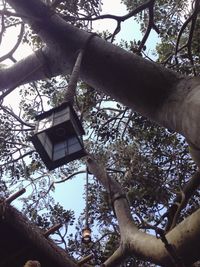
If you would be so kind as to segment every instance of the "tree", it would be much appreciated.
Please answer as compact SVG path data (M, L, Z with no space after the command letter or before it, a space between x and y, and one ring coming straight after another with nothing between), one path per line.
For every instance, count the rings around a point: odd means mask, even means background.
M108 15L99 16L98 9L99 2L72 1L68 3L61 1L6 0L2 13L3 18L2 37L5 29L11 25L21 25L21 31L16 48L23 38L38 48L33 54L7 68L1 68L0 75L1 101L19 85L30 83L29 87L21 90L24 99L21 104L24 118L18 116L10 109L2 105L2 122L7 131L2 131L1 153L2 157L2 177L11 175L13 184L22 179L28 180L41 178L39 187L32 196L36 201L26 200L27 209L33 218L36 203L45 196L51 198L48 192L53 187L51 183L48 191L44 191L46 180L49 176L34 150L27 141L29 136L34 127L31 120L34 114L42 111L44 103L55 105L63 98L65 82L58 78L37 83L36 81L71 73L78 50L85 48L80 77L85 84L80 83L77 95L77 106L86 124L92 125L94 131L88 139L87 149L95 153L95 159L88 155L87 162L89 170L98 180L91 184L90 197L91 207L95 200L99 205L91 208L91 218L102 222L107 230L104 234L106 239L103 249L97 256L98 260L105 260L104 266L117 266L125 262L125 266L136 266L135 257L163 266L189 266L199 259L199 212L197 203L199 180L199 172L194 173L195 168L188 155L186 144L180 135L175 136L166 129L180 134L185 137L190 146L191 153L197 165L200 166L199 153L200 141L198 132L199 124L198 116L199 106L199 80L197 76L199 56L198 46L199 0L194 1L192 9L184 14L183 9L188 1L170 1L166 4L161 1L124 1L130 11L126 16L120 17ZM117 21L117 27L111 39L119 32L121 22L135 15L144 33L144 38L138 43L125 44L126 50L112 44L97 36L93 36L83 29L89 27L88 21L110 17ZM144 58L145 44L151 30L155 30L161 37L161 43L158 47L158 64ZM74 164L70 164L51 175L70 176L78 167ZM93 137L98 137L102 142L97 149L92 141ZM106 202L106 197L112 204L116 217L115 219ZM73 221L73 214L66 214L66 226ZM56 204L51 210L54 219L57 210L64 211ZM160 128L140 115L144 116L167 128ZM138 229L144 228L154 230L157 236ZM122 104L114 102L111 108L102 103L115 100ZM28 23L34 33L28 28L24 36L24 22ZM40 218L40 224L44 226L45 220L36 213L35 218ZM111 250L116 247L120 235L120 245L111 256ZM14 61L12 51L6 56ZM178 190L180 194L175 195L170 189ZM77 243L72 241L72 248L76 248ZM42 209L47 203L43 202L39 208ZM7 3L16 11L9 10ZM30 156L29 160L23 160L26 155ZM6 184L2 178L2 188ZM191 215L182 221L186 214ZM107 191L108 196L103 189L102 184ZM112 148L115 152L109 154ZM164 32L167 25L168 32ZM123 185L121 187L116 179ZM27 102L30 96L31 102Z

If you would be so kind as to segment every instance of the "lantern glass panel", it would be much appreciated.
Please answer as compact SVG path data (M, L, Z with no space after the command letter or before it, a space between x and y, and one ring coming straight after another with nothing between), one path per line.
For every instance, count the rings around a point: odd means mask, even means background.
M81 150L81 146L77 136L74 136L68 139L68 148L69 154L75 153L76 152L80 150Z
M67 151L68 150L67 147L67 142L65 141L57 143L54 146L53 155L53 159L54 161L64 157L68 154Z
M45 130L51 127L52 127L53 123L52 118L52 116L50 116L48 117L43 119L39 121L38 127L37 131L40 132Z
M54 119L53 124L56 125L60 124L66 121L70 120L70 114L69 107L66 108L60 111L55 112L54 115Z
M74 129L76 133L78 138L79 138L79 141L82 145L83 143L82 136L81 136L79 128L76 122L73 117L71 117L71 121Z
M67 139L60 142L54 144L53 155L53 160L57 160L68 155L75 153L81 150L82 148L78 139L76 136L71 136L73 137L68 137Z
M51 160L52 158L52 152L53 146L50 139L49 139L48 135L44 132L38 134L38 138L40 141L45 150L48 155Z

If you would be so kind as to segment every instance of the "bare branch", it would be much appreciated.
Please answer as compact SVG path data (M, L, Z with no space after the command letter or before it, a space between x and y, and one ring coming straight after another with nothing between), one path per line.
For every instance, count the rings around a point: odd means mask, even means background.
M13 117L19 122L20 122L20 124L24 125L31 128L31 129L28 130L34 129L33 128L35 127L34 126L33 124L30 124L24 121L18 116L10 109L9 108L2 105L0 105L1 109L5 112L12 116Z
M23 37L24 31L24 23L21 23L21 26L20 33L19 33L17 41L13 48L6 54L0 58L0 62L1 62L8 58L12 58L14 53L17 49L21 43Z

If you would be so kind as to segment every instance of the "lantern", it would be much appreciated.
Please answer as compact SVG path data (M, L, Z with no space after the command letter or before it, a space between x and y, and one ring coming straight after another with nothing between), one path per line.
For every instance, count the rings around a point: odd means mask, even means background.
M87 225L82 231L82 242L85 244L87 244L91 242L91 230Z
M84 148L82 137L84 130L78 117L74 110L69 102L66 102L61 105L48 111L36 116L36 122L35 132L31 139L37 151L48 169L52 170L64 164L80 158L86 155Z
M89 215L89 211L88 194L88 190L89 184L88 177L89 179L88 175L89 176L88 168L86 168L86 188L85 186L86 190L86 200L85 198L86 202L85 215L85 226L83 230L82 231L82 242L85 244L87 244L91 242L91 229L89 227L89 221L88 223Z

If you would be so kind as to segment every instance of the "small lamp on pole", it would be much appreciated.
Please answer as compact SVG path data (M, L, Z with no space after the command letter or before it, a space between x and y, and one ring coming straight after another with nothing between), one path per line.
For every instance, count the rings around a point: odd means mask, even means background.
M82 231L82 243L87 244L89 244L91 241L91 230L89 226L88 219L89 216L88 215L89 211L88 206L88 170L86 167L86 200L85 217L85 226Z
M89 244L91 241L91 230L88 225L85 225L84 229L82 231L82 243L87 244Z

